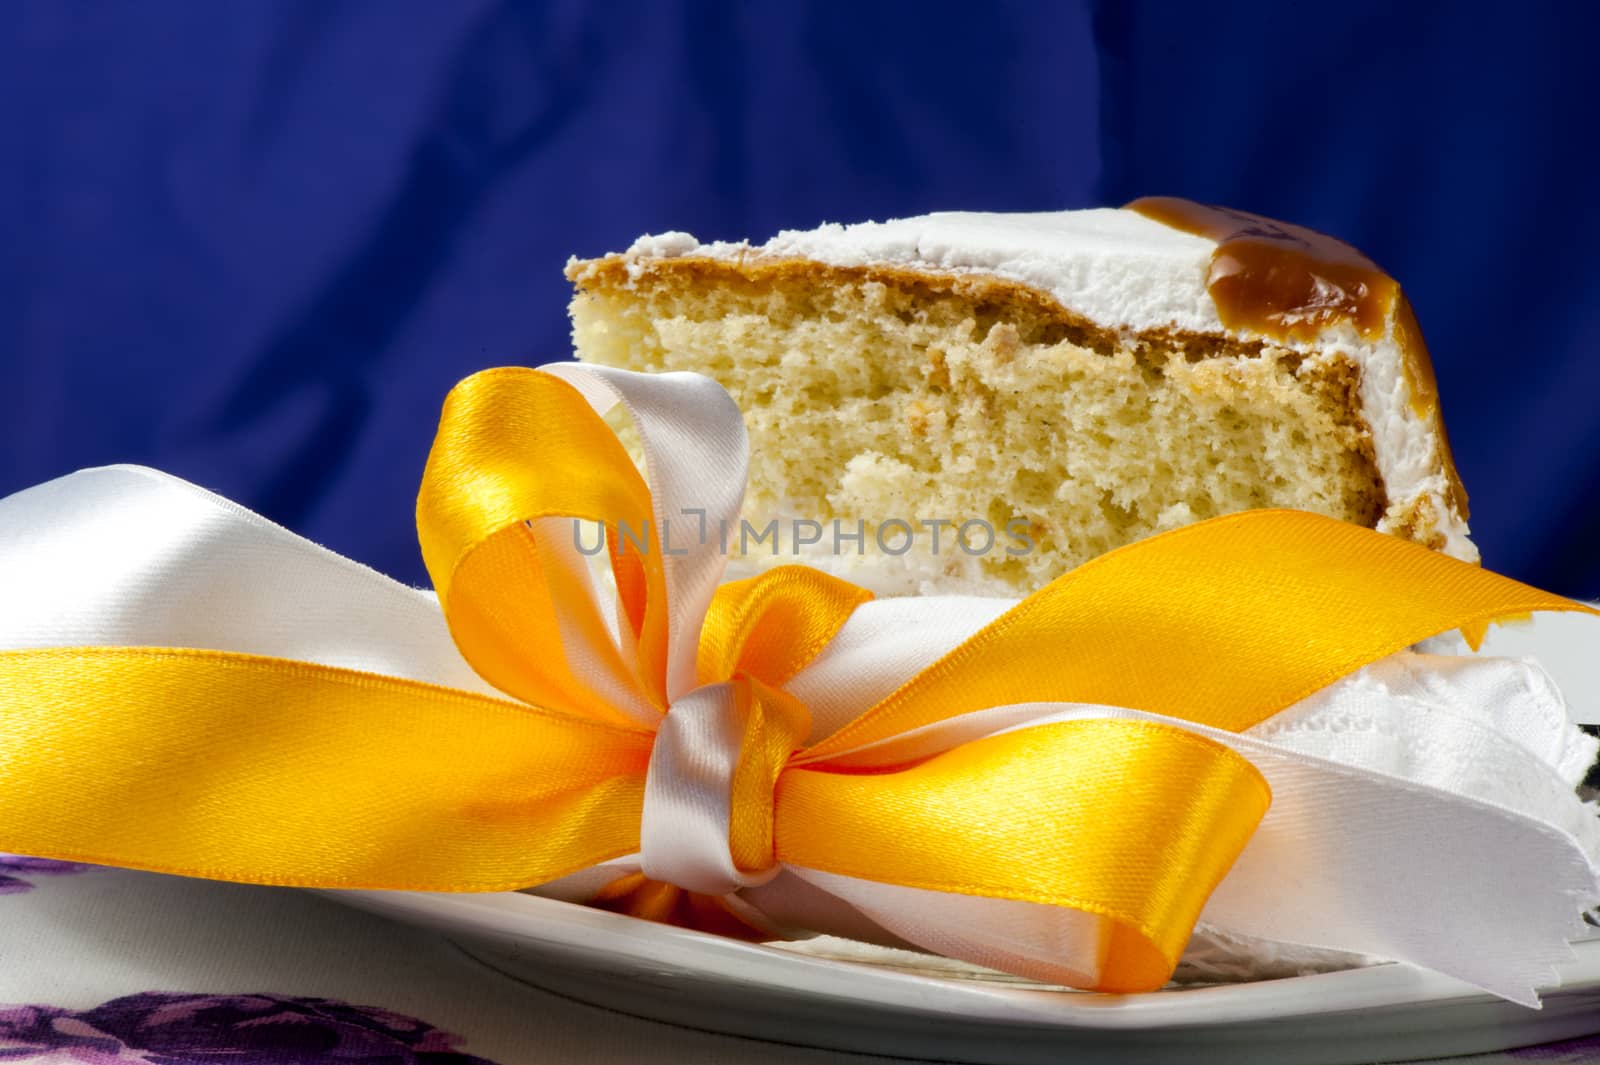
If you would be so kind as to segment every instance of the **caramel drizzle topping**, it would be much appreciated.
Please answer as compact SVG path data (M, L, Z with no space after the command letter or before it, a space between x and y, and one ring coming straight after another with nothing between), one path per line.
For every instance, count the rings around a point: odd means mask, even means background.
M1214 207L1172 197L1145 197L1132 202L1126 207L1167 226L1214 240L1217 244L1206 281L1223 323L1231 329L1247 329L1279 340L1310 340L1326 327L1348 320L1368 340L1381 336L1399 293L1398 284L1358 250L1333 238L1305 228L1222 207Z
M1217 244L1208 270L1207 287L1223 324L1231 330L1248 331L1279 341L1309 341L1325 328L1347 321L1369 341L1382 337L1392 314L1395 341L1400 350L1414 414L1431 422L1440 439L1443 462L1457 510L1466 518L1467 503L1438 414L1436 377L1416 318L1398 283L1359 251L1342 241L1306 228L1223 207L1210 206L1175 197L1143 197L1125 207L1175 229L1212 239Z

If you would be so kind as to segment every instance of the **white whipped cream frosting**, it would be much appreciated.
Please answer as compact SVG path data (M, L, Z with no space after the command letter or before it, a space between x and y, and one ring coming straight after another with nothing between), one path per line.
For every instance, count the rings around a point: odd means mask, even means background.
M1129 209L1099 209L1029 213L940 212L911 218L785 231L760 246L744 242L704 242L679 231L641 237L622 256L636 277L650 260L690 256L739 261L749 258L804 259L841 267L893 266L935 274L992 276L1025 285L1047 294L1069 311L1105 328L1135 332L1158 330L1250 337L1224 327L1206 283L1216 241L1170 227ZM1464 520L1455 512L1440 456L1441 442L1431 422L1413 411L1411 388L1392 324L1376 341L1362 337L1349 323L1325 330L1315 342L1271 339L1274 344L1309 353L1342 352L1360 368L1362 409L1371 429L1375 460L1392 508L1378 528L1388 532L1419 497L1431 500L1448 554L1474 562L1478 557Z

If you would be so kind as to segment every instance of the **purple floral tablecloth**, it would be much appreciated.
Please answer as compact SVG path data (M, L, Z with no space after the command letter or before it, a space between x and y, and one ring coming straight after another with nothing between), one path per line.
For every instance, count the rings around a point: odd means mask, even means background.
M795 1048L685 1030L610 1013L528 988L493 972L431 933L382 920L311 892L216 883L0 855L0 1063L105 1065L539 1065L543 1063L751 1063L755 1065L869 1065L886 1059ZM1477 1065L1513 1062L1600 1063L1600 1038L1464 1059Z

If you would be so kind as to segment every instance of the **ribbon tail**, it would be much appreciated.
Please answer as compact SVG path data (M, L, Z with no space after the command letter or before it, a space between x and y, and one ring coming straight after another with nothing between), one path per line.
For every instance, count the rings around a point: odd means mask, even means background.
M1075 702L1129 707L1241 732L1352 672L1441 632L1503 617L1549 611L1596 612L1590 608L1371 530L1306 512L1254 510L1189 525L1109 552L1052 581L834 733L804 751L804 758L826 760L962 713L1029 701Z
M911 765L866 772L802 766L788 769L779 780L774 821L777 860L789 867L972 900L973 908L993 899L1077 911L1079 917L1053 916L1018 940L1041 933L1075 944L1076 961L1050 970L1053 978L1102 990L1124 992L1158 989L1167 982L1206 900L1244 846L1271 801L1269 790L1250 762L1221 744L1161 722L1091 719L1056 722L980 738ZM1036 911L1007 907L989 911L1002 928L1041 920ZM1010 968L992 949L976 958L954 932L942 939L969 961ZM850 898L881 914L897 905L892 892L857 892ZM914 941L927 936L901 920L892 930ZM1035 973L1054 948L1031 960L1012 950ZM949 904L940 899L934 924L944 923Z
M66 648L0 652L0 850L223 880L315 887L483 891L523 888L636 850L650 735L451 689L300 662L208 651L144 648Z
M1276 735L1257 737L1112 707L1020 704L950 719L924 733L859 753L850 781L893 778L895 766L1056 723L1085 720L1159 722L1228 747L1262 773L1275 795L1273 806L1206 904L1200 920L1228 934L1409 962L1462 980L1515 1002L1537 1005L1536 989L1556 983L1558 966L1572 957L1568 939L1582 932L1579 914L1600 896L1600 867L1593 816L1559 772L1564 750L1545 734L1563 732L1559 699L1545 706L1543 688L1529 686L1517 716L1552 718L1504 737L1455 703L1487 692L1503 697L1508 683L1489 683L1512 664L1475 660L1422 664L1405 659L1385 666L1378 680L1341 686L1321 697L1343 718L1358 713L1363 699L1390 729L1436 755L1447 746L1477 753L1473 762L1453 754L1393 761L1383 733L1295 734L1301 716L1287 715ZM1016 900L1003 906L959 888L942 893L923 891L857 870L807 868L797 859L776 882L745 893L757 906L788 923L885 942L892 938L965 960L1071 986L1106 986L1098 967L1115 957L1104 928ZM1463 764L1495 773L1497 803L1467 796L1490 790L1461 776ZM1187 781L1161 816L1178 823L1192 811ZM1291 748L1332 741L1343 758L1371 761L1367 767ZM838 848L864 845L850 817L838 824ZM924 812L901 810L904 823L926 832ZM1152 844L1141 834L1123 849L1135 857ZM1415 690L1399 686L1403 675L1423 669ZM1372 767L1390 763L1405 776Z
M0 649L100 645L210 648L357 669L487 694L498 694L482 682L455 649L436 599L321 547L221 497L172 476L142 467L114 466L81 471L0 499Z
M1600 897L1600 853L1592 809L1582 804L1554 765L1525 748L1533 733L1515 742L1434 702L1351 684L1318 697L1352 716L1368 698L1390 732L1347 731L1331 738L1342 760L1312 752L1312 736L1296 736L1292 715L1281 732L1261 738L1120 708L1040 703L1001 707L948 720L936 728L877 749L884 755L927 757L944 746L1084 719L1157 722L1198 734L1247 758L1273 788L1274 804L1209 899L1199 920L1220 931L1261 940L1370 955L1433 969L1523 1005L1538 1005L1536 989L1556 983L1556 967L1572 957L1568 940L1584 930L1579 915ZM1493 661L1468 661L1449 667L1436 664L1424 682L1464 697L1502 667ZM1409 737L1426 757L1394 762L1373 740L1386 742L1395 735ZM1491 789L1461 767L1494 773L1497 802L1468 796ZM1392 686L1414 665L1403 661L1386 666L1382 678ZM1561 712L1559 704L1523 706L1524 715ZM1174 799L1171 817L1183 816L1184 798ZM1476 752L1474 762L1456 752Z
M1247 736L1217 737L1249 757L1275 787L1275 806L1208 904L1201 920L1224 931L1262 939L1366 954L1421 965L1525 1006L1538 1006L1537 989L1558 983L1557 966L1573 958L1569 940L1583 931L1580 913L1600 900L1600 873L1578 838L1544 820L1457 793L1295 752Z

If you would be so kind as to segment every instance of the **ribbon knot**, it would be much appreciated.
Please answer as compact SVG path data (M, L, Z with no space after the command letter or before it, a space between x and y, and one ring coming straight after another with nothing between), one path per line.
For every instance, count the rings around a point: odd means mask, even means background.
M773 824L774 794L780 776L810 736L813 718L800 700L782 687L834 637L842 621L871 593L806 567L779 567L756 578L718 586L701 624L696 659L699 686L674 701L658 729L647 777L641 828L642 869L646 875L689 890L718 895L769 882L778 871Z
M641 869L645 876L708 895L723 895L769 882L779 871L774 842L774 793L779 777L810 731L810 715L794 696L741 672L729 681L699 686L673 703L656 734L647 775L641 819Z

